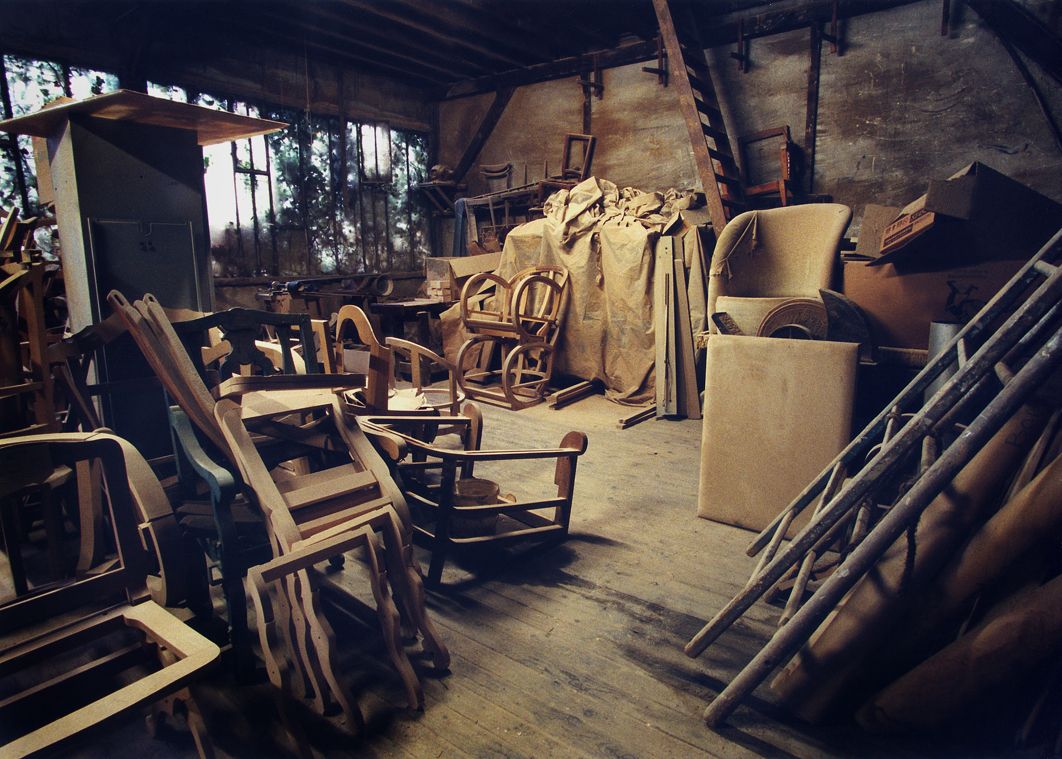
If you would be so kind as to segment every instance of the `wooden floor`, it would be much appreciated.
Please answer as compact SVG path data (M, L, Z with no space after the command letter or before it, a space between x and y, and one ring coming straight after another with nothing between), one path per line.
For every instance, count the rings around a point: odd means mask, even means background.
M735 714L730 727L714 733L701 722L702 709L769 636L774 610L761 604L697 661L683 655L682 645L747 579L753 563L743 552L751 534L695 517L700 422L652 420L621 432L615 422L630 411L595 396L556 412L543 405L516 413L487 407L484 447L552 446L570 429L585 430L591 442L579 466L570 540L546 549L515 548L493 555L469 555L447 565L442 590L430 594L429 609L454 655L451 671L436 677L422 658L416 661L425 682L426 710L416 714L394 706L402 703L397 678L370 661L383 647L371 627L335 620L348 672L371 723L361 738L352 739L318 720L308 729L316 750L328 756L483 757L602 757L940 755L939 747L882 743L845 728L813 731L788 721L770 705L766 688ZM221 674L200 690L222 756L257 756L279 751L271 741L272 707L268 688L233 688ZM105 737L88 755L188 755L192 744L179 736L150 741L136 724ZM530 485L550 486L552 471L525 466L518 471L486 468L479 472L519 495ZM338 580L358 591L359 569L350 562ZM764 471L748 473L750 477L770 477Z

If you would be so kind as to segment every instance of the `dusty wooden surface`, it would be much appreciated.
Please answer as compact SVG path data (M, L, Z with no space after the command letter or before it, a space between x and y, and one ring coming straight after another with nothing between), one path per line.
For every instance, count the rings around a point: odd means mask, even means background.
M425 685L426 709L421 713L404 711L399 679L379 661L384 643L371 621L334 619L344 671L370 723L366 736L353 740L306 712L307 731L318 753L331 756L490 757L882 756L941 755L940 746L883 744L846 727L813 731L789 720L769 704L770 695L762 690L733 716L732 727L713 733L700 721L704 706L767 639L776 610L759 605L698 661L685 658L681 646L746 580L754 564L743 552L752 534L695 517L700 422L651 420L621 432L615 422L632 411L593 396L556 412L543 404L517 413L485 406L485 447L552 446L571 428L589 434L589 449L579 463L570 540L558 546L537 549L528 546L459 555L445 567L443 589L428 593L429 611L454 656L450 672L439 679L419 651L411 657ZM278 724L268 686L234 687L219 673L199 696L220 756L264 756L279 751L269 723ZM191 738L170 732L153 741L136 722L102 737L85 756L193 756ZM528 464L499 470L486 465L476 474L498 481L504 492L533 496L532 480L548 489L552 468ZM368 603L359 574L350 574L349 586ZM348 561L345 573L364 573L357 561ZM426 568L427 553L418 548L418 558Z

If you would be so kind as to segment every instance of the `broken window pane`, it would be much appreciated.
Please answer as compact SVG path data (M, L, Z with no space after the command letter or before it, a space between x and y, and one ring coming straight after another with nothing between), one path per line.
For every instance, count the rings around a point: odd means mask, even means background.
M71 96L77 99L81 99L114 91L119 88L118 77L112 74L87 68L71 67L69 71L70 77L70 88Z
M187 91L183 88L176 86L158 84L150 81L147 84L147 90L148 94L153 96L181 102L188 102L188 98Z

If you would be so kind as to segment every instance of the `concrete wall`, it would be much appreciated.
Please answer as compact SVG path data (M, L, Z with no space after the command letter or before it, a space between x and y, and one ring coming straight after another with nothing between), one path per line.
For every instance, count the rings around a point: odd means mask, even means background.
M853 206L858 221L866 202L903 204L924 192L927 179L946 177L971 161L982 161L1062 202L1062 157L1030 92L1002 45L973 11L957 6L949 38L939 35L940 4L935 0L925 1L851 19L845 23L843 55L835 56L823 45L814 190ZM698 186L686 132L672 87L662 88L654 77L635 65L604 71L604 99L592 99L591 130L599 139L593 173L618 183L648 190ZM717 86L732 137L788 123L798 145L804 137L810 30L800 30L751 41L751 70L740 74L726 47L709 51ZM582 130L582 90L572 79L520 87L479 157L485 164L513 160L520 180L526 162L531 180L540 176L543 159L557 167L563 132ZM481 95L440 104L440 157L452 165L460 156L492 97ZM1062 115L1059 85L1033 68L1057 114ZM482 191L477 165L468 174L469 194Z

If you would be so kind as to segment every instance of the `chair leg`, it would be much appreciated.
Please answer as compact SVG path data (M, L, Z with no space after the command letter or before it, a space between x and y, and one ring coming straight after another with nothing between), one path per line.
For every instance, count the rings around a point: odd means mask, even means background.
M390 511L383 517L379 526L383 535L385 547L385 559L387 563L392 586L406 613L423 637L423 646L432 656L434 666L441 671L449 668L450 655L427 614L423 579L413 557L412 544L404 540L394 512Z
M233 654L235 674L239 682L250 682L255 666L247 615L247 599L242 578L239 573L231 569L226 571L223 564L222 588L228 615L228 632Z
M312 703L315 710L322 714L329 714L333 709L330 689L325 685L320 663L311 648L312 644L310 626L301 602L299 585L294 575L288 575L278 582L290 608L291 629L291 641L293 654L301 664L307 690L307 697Z
M274 688L277 710L298 756L307 759L313 756L301 722L292 710L289 696L293 694L292 674L288 659L284 653L284 642L270 600L270 589L264 581L258 568L251 568L248 573L251 596L258 621L259 637L269 679Z
M351 732L360 732L365 726L364 716L353 698L336 673L333 663L335 647L335 636L320 607L317 591L310 578L308 571L304 569L295 574L295 582L308 624L309 643L313 650L308 653L316 658L316 664L351 728Z
M440 538L437 536L432 549L428 575L426 581L428 586L433 587L438 587L441 583L441 579L446 557L447 544L445 539Z
M367 554L369 561L371 587L377 606L377 613L388 654L404 685L409 708L420 710L424 708L424 694L416 675L402 647L399 626L399 614L388 588L388 576L386 570L381 567L372 536L367 541Z

